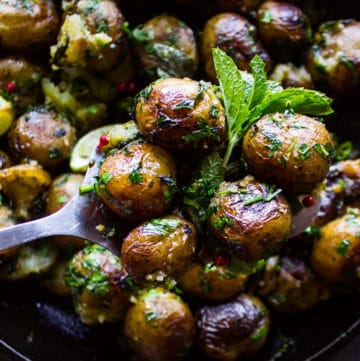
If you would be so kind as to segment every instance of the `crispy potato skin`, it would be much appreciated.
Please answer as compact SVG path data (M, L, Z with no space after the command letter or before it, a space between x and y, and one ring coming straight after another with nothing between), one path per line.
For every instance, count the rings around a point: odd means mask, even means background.
M139 43L135 45L135 50L141 71L144 71L147 78L154 80L161 77L161 71L169 76L181 77L192 77L196 71L199 62L195 36L191 28L175 17L167 15L160 15L149 20L141 26L141 31L148 40L143 43ZM173 59L167 59L166 52L160 60L151 45L159 44L165 45L180 51L182 55L177 60L177 64L172 64Z
M211 201L210 207L214 207L214 211L210 217L210 226L211 232L230 253L243 258L255 260L259 259L275 251L281 241L287 238L290 232L292 217L290 206L284 196L280 194L276 195L272 200L268 201L261 200L247 205L246 202L257 197L261 197L265 198L269 196L269 187L257 181L251 176L248 176L243 179L235 182L222 182L219 187L217 192Z
M6 84L10 83L14 83L14 89L8 94L13 104L16 116L19 116L24 113L29 106L43 102L43 96L41 90L41 78L45 72L44 68L30 61L23 57L17 56L8 56L0 59L0 89L6 89Z
M27 1L11 0L0 2L0 48L11 51L21 53L34 51L39 47L45 47L49 45L55 40L59 26L59 18L54 4L52 0L31 0Z
M133 277L139 282L144 281L147 276L161 272L169 276L177 277L185 271L194 259L196 247L196 229L191 223L182 218L175 216L168 216L145 223L132 230L124 240L121 251L121 258L123 262L124 268L129 275Z
M172 151L191 150L196 148L203 149L208 149L212 147L220 145L225 139L226 133L225 112L221 103L210 84L188 79L168 78L166 79L160 79L148 88L150 93L147 97L141 96L136 104L135 113L135 118L141 133L148 138L154 143Z
M318 85L323 87L337 96L342 95L357 95L360 91L360 56L358 50L360 46L360 22L353 20L339 20L337 21L331 21L323 23L314 37L315 41L308 54L307 63L307 68Z
M257 12L257 20L259 35L265 46L275 48L282 58L289 57L289 53L296 51L301 51L311 39L311 29L309 21L307 17L299 7L293 4L287 2L273 1L265 1L260 6Z
M218 47L232 57L239 69L248 71L250 70L249 63L256 53L265 61L265 70L269 71L271 67L271 61L270 57L258 38L255 26L244 17L235 13L223 13L215 16L207 21L203 30L200 47L201 47L201 54L205 69L206 74L212 82L217 82L216 74L212 57L212 48Z
M309 192L320 182L324 180L328 172L331 159L331 151L333 147L333 140L323 124L310 117L298 114L276 114L265 115L248 130L243 140L243 153L251 173L270 183L274 183L286 190L301 193Z
M170 204L172 196L171 189L176 183L176 170L174 161L169 153L158 146L147 143L133 143L105 159L101 166L99 174L100 178L110 174L110 179L107 183L100 186L100 195L105 204L117 214L121 217L131 220L145 220L160 216L166 211Z
M241 356L253 354L263 346L267 337L269 326L268 312L260 300L254 296L247 294L242 294L233 300L219 305L211 306L202 306L198 312L196 319L198 335L197 343L199 348L209 357L218 360L228 361L240 359Z
M61 209L73 196L79 192L79 188L82 182L84 177L82 174L68 173L64 173L54 178L49 188L47 194L45 201L45 213L49 215ZM78 249L84 246L84 240L80 238L74 237L51 237L52 242L58 247L68 249L66 248Z
M193 317L189 308L177 295L158 287L144 292L138 298L136 304L131 306L128 310L125 318L124 327L124 334L127 341L133 350L142 360L151 361L155 360L164 361L174 360L183 358L191 346L193 342L195 327Z
M311 261L312 267L317 276L322 280L331 284L346 285L358 284L359 280L360 254L360 217L358 209L353 209L351 212L328 223L321 229L321 239L315 240L312 252Z
M30 110L18 118L13 124L8 133L8 140L9 146L15 156L20 159L28 157L37 160L44 168L53 169L63 164L70 156L71 150L75 143L76 137L76 133L75 129L64 117L52 110L47 109L44 107L38 107Z
M257 292L273 309L279 312L296 312L308 309L322 301L330 298L332 293L330 288L316 277L309 266L300 258L293 256L274 256L267 259L264 270L257 284Z

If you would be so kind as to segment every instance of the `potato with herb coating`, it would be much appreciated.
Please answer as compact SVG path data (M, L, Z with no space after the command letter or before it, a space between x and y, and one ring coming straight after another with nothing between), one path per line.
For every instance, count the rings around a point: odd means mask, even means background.
M19 116L26 111L29 106L40 103L43 99L41 88L41 78L45 72L44 68L22 57L14 56L8 56L0 59L0 91L10 100L13 105L15 113L15 116Z
M286 111L282 113L267 114L254 123L245 135L243 143L243 154L251 173L263 180L277 185L285 190L300 193L310 192L316 185L324 180L328 172L332 156L333 144L331 136L322 123L307 116Z
M144 291L137 297L137 302L128 309L125 319L124 326L124 335L131 348L142 360L149 361L167 361L185 358L192 345L195 331L195 326L193 317L191 312L187 305L177 295L159 287Z
M45 168L52 170L61 165L70 158L70 154L76 140L76 130L71 125L65 117L53 110L43 106L38 106L32 108L16 120L8 133L8 141L10 149L19 160L23 158L30 158L36 160Z
M360 91L360 56L359 52L360 44L360 22L349 19L343 20L329 21L321 24L317 32L314 37L314 43L308 53L307 64L307 68L318 85L337 95L358 95Z
M259 35L263 43L271 52L282 60L290 60L292 56L297 56L312 39L312 32L309 20L301 8L293 4L286 2L268 0L261 4L257 11L257 20Z
M131 143L107 157L102 164L99 172L98 187L100 195L104 203L114 212L121 217L134 221L145 220L160 216L168 209L176 189L176 172L175 163L170 154L163 149L155 145L148 143Z
M312 267L317 276L322 280L331 284L346 287L350 287L359 285L360 253L360 213L359 209L349 208L347 214L328 223L321 229L321 237L314 242L311 258Z
M36 52L41 48L45 48L55 40L59 25L59 19L54 2L51 0L8 0L0 2L0 49L21 53L28 52Z
M215 16L207 21L203 30L201 41L201 55L204 63L206 75L214 82L218 82L215 71L212 54L212 48L218 47L230 56L234 61L240 70L250 71L249 63L253 56L257 54L262 58L265 63L265 70L269 71L271 67L271 60L266 50L258 39L256 27L243 16L233 13L223 13Z
M182 274L190 265L194 258L196 247L196 229L192 224L184 219L177 216L170 215L165 217L154 219L140 225L130 232L124 240L121 251L121 257L125 271L138 282L156 280L157 275L170 276L175 278Z
M269 329L269 321L268 312L260 300L255 296L248 294L241 294L233 300L222 304L211 306L202 306L198 312L197 317L197 326L198 336L197 343L199 348L209 357L218 360L227 361L238 360L243 356L249 355L253 354L262 348L266 340Z
M75 309L84 324L91 325L107 322L113 322L119 320L123 317L125 310L128 306L130 296L121 283L121 277L122 267L120 258L103 247L94 244L87 247L75 254L67 266L65 273L65 279L66 283L72 290Z
M148 20L147 22L133 30L132 34L132 38L134 42L134 48L139 64L139 68L144 74L147 79L152 80L164 77L191 77L195 74L198 64L198 55L197 51L196 40L192 30L183 22L175 17L167 15L161 15Z
M138 97L135 108L135 118L141 133L152 142L170 150L176 151L198 149L209 149L220 145L225 141L226 133L225 111L211 84L201 81L200 82L189 79L168 78L166 79L160 79L143 90Z
M296 312L310 308L322 301L329 299L332 294L331 289L317 278L311 269L303 259L293 256L274 256L267 259L264 269L257 283L257 293L274 309L279 312Z
M88 68L92 70L104 73L115 67L119 59L124 56L128 48L126 36L122 29L125 19L114 1L110 0L81 0L74 4L74 9L65 13L65 17L59 33L57 44L51 48L52 61L54 65L61 67L73 67Z
M211 200L210 207L214 210L211 214L209 222L211 232L225 249L230 254L248 260L258 260L276 251L282 241L288 237L290 233L292 218L290 205L282 194L280 194L281 190L263 183L258 182L251 176L248 176L235 182L222 182L217 191Z

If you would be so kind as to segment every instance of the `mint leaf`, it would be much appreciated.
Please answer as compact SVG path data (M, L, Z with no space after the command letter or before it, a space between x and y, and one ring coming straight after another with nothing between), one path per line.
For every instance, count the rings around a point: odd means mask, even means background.
M254 83L252 95L250 105L249 103L249 108L253 107L260 103L264 98L266 94L267 90L267 76L265 70L265 64L261 58L257 55L255 55L250 62L250 66L253 78L254 78Z

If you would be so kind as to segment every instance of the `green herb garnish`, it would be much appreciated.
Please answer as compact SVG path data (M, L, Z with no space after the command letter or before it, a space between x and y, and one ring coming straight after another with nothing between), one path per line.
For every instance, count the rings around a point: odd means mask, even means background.
M348 254L350 245L351 245L351 241L344 239L343 241L342 239L339 245L336 249L336 251L339 255L344 256L346 256Z

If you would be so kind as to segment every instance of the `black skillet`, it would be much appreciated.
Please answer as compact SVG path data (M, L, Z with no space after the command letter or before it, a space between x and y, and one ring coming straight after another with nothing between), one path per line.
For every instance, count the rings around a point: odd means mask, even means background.
M131 358L121 338L121 325L102 326L91 328L85 327L74 313L70 302L53 296L37 286L35 282L27 281L22 283L12 284L0 284L0 361L51 361L110 361L127 360ZM289 360L294 361L316 360L340 361L360 361L360 354L357 350L360 345L360 294L356 293L336 298L321 304L309 311L289 316L276 317L272 319L272 330L264 350L251 361ZM356 141L360 128L356 99L348 99L335 104L336 114L328 120L328 128L346 139L350 138ZM314 0L320 15L328 19L335 19L355 17L358 21L360 13L358 9L357 0L327 1ZM152 1L132 0L131 5L123 6L122 10L131 23L144 21L154 15ZM180 10L181 18L191 24L201 21L202 8L189 8L184 5ZM165 11L166 7L161 8L161 0L157 14ZM201 356L193 354L191 359L201 360ZM135 11L142 8L141 13Z

